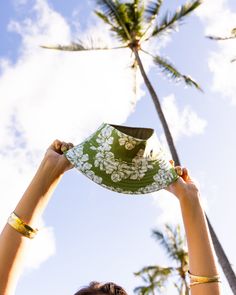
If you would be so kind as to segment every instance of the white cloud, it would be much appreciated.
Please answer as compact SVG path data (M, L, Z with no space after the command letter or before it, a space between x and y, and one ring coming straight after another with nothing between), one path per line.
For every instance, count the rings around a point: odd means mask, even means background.
M232 28L235 27L235 21L232 17L236 14L231 11L231 10L229 6L228 0L206 0L208 1L203 1L202 5L196 10L196 13L199 18L206 24L205 30L206 34L214 34L218 35L225 34L229 34Z
M162 191L157 192L154 194L152 194L155 206L157 206L159 213L156 219L156 223L159 227L160 226L164 224L181 224L182 222L180 207L178 199L172 194L165 190L160 190Z
M55 238L54 235L53 228L49 227L43 227L43 222L42 220L40 221L39 230L37 236L32 240L28 244L28 248L26 253L25 262L25 267L26 269L30 269L32 268L36 269L40 266L42 262L46 261L49 257L55 254L56 250Z
M185 106L183 110L179 110L176 101L174 94L172 94L164 98L162 104L163 111L165 115L172 134L174 139L177 140L181 137L184 136L190 136L203 133L207 124L206 120L203 119L198 116L196 112L192 110L193 109L189 106Z
M14 208L30 180L47 146L56 138L78 143L102 122L123 123L133 109L135 102L132 90L133 77L130 71L130 53L118 50L114 51L88 52L75 53L44 50L39 48L40 44L62 43L67 44L71 41L71 31L65 20L61 15L50 8L45 0L37 0L33 10L33 16L28 18L21 22L11 21L8 28L21 36L22 43L18 52L19 56L14 64L2 57L0 63L1 70L0 85L1 106L0 111L0 159L1 171L0 180L1 194L0 205L1 209L0 220L0 228L4 225L9 214ZM37 267L51 255L55 252L55 244L52 231L45 229L35 241L31 256L38 259L29 259L28 266ZM95 26L89 30L93 35L102 36L107 42L111 39L99 26ZM140 90L137 97L141 96ZM47 245L46 249L41 245ZM38 255L39 251L42 255Z
M236 71L236 63L230 63L231 60L236 57L236 39L232 40L222 41L217 42L218 45L216 50L212 51L209 55L208 64L210 70L213 76L212 86L212 90L220 93L224 97L228 98L232 104L236 105L236 85L235 81ZM236 12L233 12L230 8L228 0L209 0L203 2L202 6L198 9L197 14L203 23L205 27L205 35L224 36L229 36L232 30L236 25L235 21L236 17ZM216 42L215 40L210 42Z
M186 106L181 111L177 105L176 100L174 94L168 96L163 98L162 107L175 142L183 136L191 136L203 133L207 124L206 120L199 117L196 112L194 112L190 106ZM162 191L153 194L154 199L154 203L160 211L160 213L156 221L158 225L167 223L176 224L181 224L182 220L180 208L179 203L176 197L170 193L164 190L160 190ZM165 149L168 158L171 159L172 158L170 154L164 134L160 135L160 140L162 145Z

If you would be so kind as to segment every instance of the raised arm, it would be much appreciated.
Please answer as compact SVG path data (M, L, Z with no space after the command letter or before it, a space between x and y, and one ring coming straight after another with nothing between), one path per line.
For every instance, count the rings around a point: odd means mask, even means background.
M195 276L191 280L190 287L192 295L217 295L221 294L220 289L219 279L217 278L218 272L215 256L215 254L207 223L201 202L199 191L193 180L190 177L186 168L176 167L176 171L181 177L167 189L179 198L187 240L189 257L189 273ZM211 280L216 282L200 283L197 282ZM199 278L204 277L206 278Z
M73 167L72 166L62 153L64 151L72 146L72 144L67 144L56 139L48 149L35 175L14 211L15 214L28 225L33 228L37 225L37 219L43 212L53 192L65 171ZM12 295L14 292L18 278L20 274L22 266L22 258L25 252L26 244L29 239L20 233L7 223L0 236L0 295Z

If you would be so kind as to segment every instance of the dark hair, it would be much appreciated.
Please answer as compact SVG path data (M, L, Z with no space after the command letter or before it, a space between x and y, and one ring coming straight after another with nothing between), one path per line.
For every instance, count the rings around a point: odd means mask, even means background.
M104 283L95 282L91 282L88 286L81 289L76 293L73 295L128 295L126 291L123 288L112 282Z

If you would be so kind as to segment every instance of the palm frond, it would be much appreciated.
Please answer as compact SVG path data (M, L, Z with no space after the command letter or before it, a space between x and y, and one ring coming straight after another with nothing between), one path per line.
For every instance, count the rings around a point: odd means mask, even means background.
M196 0L191 2L190 2L183 5L172 15L171 15L167 12L166 14L159 23L154 29L151 35L151 36L155 36L159 35L165 31L168 30L174 29L179 22L183 20L183 18L189 14L199 6L202 2L202 0Z
M173 268L171 267L162 267L154 265L150 266L144 267L139 271L134 273L136 277L137 276L140 276L144 274L149 274L150 272L152 277L163 276L163 275L166 276L170 274L173 270Z
M50 49L65 51L81 51L92 50L89 48L85 48L82 44L78 43L72 43L68 45L59 45L61 44L53 45L40 45L41 48Z
M139 272L133 273L137 276L140 276L142 279L146 284L145 286L140 286L134 289L134 293L135 292L139 294L153 294L155 289L156 290L161 290L161 289L165 284L169 277L172 273L174 269L175 268L170 267L150 266L142 268Z
M122 14L122 10L118 9L122 3L121 3L117 0L96 0L97 3L103 12L105 16L109 19L109 22L113 23L113 26L122 28L123 31L126 37L126 39L130 40L132 39L124 21L124 15Z
M139 286L135 288L134 289L134 293L138 293L140 295L146 295L150 293L150 287L148 286Z
M143 3L139 0L135 0L131 3L128 3L126 4L128 8L129 16L129 18L131 22L130 26L130 30L132 37L138 39L143 35L144 27L143 25L144 21L144 14L145 8Z
M115 38L116 38L123 43L125 43L127 40L127 36L125 32L122 27L118 24L113 22L110 18L103 13L99 11L95 11L95 13L99 18L103 20L103 22L109 25L111 31L114 32L115 32ZM128 42L127 43L128 45Z
M223 37L213 36L209 35L211 36L205 36L208 38L212 40L217 40L215 41L221 40L219 41L223 40L227 40L234 39L236 38L236 28L234 28L231 30L231 34L229 36Z
M229 40L236 39L236 36L228 36L224 37L214 36L208 35L210 36L206 36L207 38L212 40L219 41Z
M156 0L155 2L153 1L148 4L144 11L145 17L145 21L147 24L147 26L143 34L142 35L142 40L146 35L148 31L149 31L153 24L159 14L160 9L163 2L163 0Z
M156 56L152 59L154 59L154 63L158 65L162 71L162 72L166 74L173 80L177 82L182 81L187 85L189 86L193 86L199 90L202 91L202 90L198 83L191 78L191 77L181 74L170 62L163 58L159 56Z
M157 230L153 230L152 233L153 237L160 242L160 243L164 248L168 254L169 255L171 255L173 251L172 247L171 246L165 236L161 231Z
M159 13L161 6L163 2L163 0L157 0L149 2L145 9L145 21L148 23L153 22L151 21L155 20Z
M105 50L120 49L125 48L128 46L123 46L115 47L111 48L107 46L100 46L93 44L93 42L91 39L91 44L88 46L83 45L82 43L78 43L72 42L71 44L67 45L59 45L61 44L53 45L40 45L41 48L47 49L51 49L63 51L84 51L101 50Z
M107 16L103 13L99 11L96 10L93 12L107 24L111 26L112 29L115 29L113 28L117 29L117 28L110 20L108 16Z

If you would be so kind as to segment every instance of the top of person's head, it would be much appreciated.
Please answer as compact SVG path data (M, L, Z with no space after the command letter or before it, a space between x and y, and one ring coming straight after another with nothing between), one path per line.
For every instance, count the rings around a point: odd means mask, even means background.
M107 283L91 282L88 286L81 289L76 293L74 295L115 295L128 295L126 291L121 287L116 284L111 282Z

